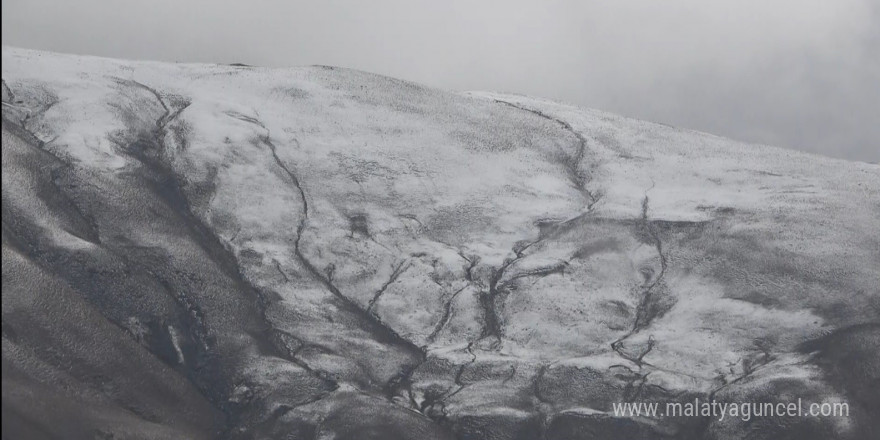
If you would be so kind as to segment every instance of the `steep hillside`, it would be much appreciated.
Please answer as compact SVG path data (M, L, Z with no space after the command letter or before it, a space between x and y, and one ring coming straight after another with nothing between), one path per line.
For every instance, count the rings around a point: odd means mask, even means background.
M325 67L287 69L131 62L3 48L3 269L3 438L582 439L780 439L872 439L880 423L880 166L837 160L727 139L531 98L485 93L453 93L356 71ZM849 418L795 418L624 417L613 412L614 403L688 401L696 398L730 402L807 400L850 404Z

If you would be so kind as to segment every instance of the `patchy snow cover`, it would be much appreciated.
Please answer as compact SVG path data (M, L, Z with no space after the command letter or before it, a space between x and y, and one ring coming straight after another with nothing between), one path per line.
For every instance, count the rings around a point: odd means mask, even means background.
M28 260L107 320L126 330L140 350L167 365L169 381L185 379L198 391L184 391L207 406L191 424L143 413L138 423L69 413L70 426L92 426L103 432L146 432L144 426L160 425L181 435L267 437L293 431L302 438L340 438L366 428L396 438L568 438L579 429L616 438L635 425L645 438L740 438L742 425L675 419L606 424L612 402L769 393L785 379L847 399L856 407L852 423L821 425L839 438L858 438L876 426L877 399L857 399L864 384L876 384L880 290L880 167L756 145L533 98L481 92L453 93L357 71L325 67L289 69L122 61L3 48L4 362L21 367L23 356L6 350L7 341L39 351L64 342L7 337L7 329L33 327L28 317L43 310L7 305L7 295L20 295L27 284L6 283L7 251ZM22 431L49 423L52 411L24 407L21 399L4 392L3 406L20 410ZM842 332L860 342L846 347L854 365L843 367L821 342ZM124 408L144 406L106 389L97 400ZM797 428L783 424L761 427L768 439ZM99 344L104 333L85 328L83 345ZM110 384L138 370L104 371ZM64 369L62 361L44 356L47 368ZM36 375L15 382L48 385ZM82 371L70 379L91 388Z

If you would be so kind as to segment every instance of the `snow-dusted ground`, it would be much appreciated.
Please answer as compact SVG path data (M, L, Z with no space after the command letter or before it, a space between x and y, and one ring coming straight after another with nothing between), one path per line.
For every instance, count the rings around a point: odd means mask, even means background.
M132 437L355 438L375 432L376 438L700 438L864 438L877 430L880 311L880 167L756 145L537 99L481 92L457 94L357 71L325 67L282 69L121 61L3 48L3 391L4 435L60 437L71 432L115 434ZM733 400L770 400L775 394L851 403L851 418L740 423L692 419L617 419L610 413L613 402L692 400L694 396Z

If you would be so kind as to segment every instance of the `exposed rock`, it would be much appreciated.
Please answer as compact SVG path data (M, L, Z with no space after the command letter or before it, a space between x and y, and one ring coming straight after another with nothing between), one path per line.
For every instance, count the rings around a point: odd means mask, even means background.
M582 439L869 438L879 430L880 222L880 167L758 146L531 98L483 93L453 93L357 71L320 67L289 69L131 62L3 48L3 437L14 438ZM613 411L619 403L782 401L848 402L850 416L800 419L626 416Z

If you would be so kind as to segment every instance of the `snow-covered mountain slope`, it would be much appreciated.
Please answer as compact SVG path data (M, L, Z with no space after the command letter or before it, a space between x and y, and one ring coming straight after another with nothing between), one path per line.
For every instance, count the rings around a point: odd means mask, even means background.
M10 438L184 438L405 439L868 438L880 428L880 166L843 161L731 140L541 100L488 93L452 93L362 72L326 67L283 69L122 61L3 48L3 437ZM705 400L785 402L798 399L850 403L849 418L742 419L626 417L613 414L613 403Z

